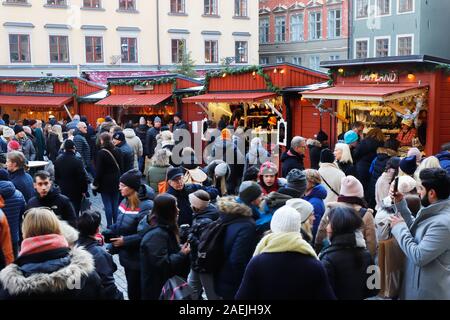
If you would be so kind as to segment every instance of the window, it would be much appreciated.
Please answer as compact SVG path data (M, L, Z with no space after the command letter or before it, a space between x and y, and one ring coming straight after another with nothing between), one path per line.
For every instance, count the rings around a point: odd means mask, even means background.
M137 43L137 38L121 38L121 61L124 63L136 63L138 62Z
M131 11L136 10L135 1L136 0L119 0L119 9L122 10L129 10Z
M330 61L336 61L340 59L340 56L338 55L331 55L330 57Z
M310 56L309 62L310 66L311 69L315 70L319 70L320 68L320 57L318 56Z
M390 42L389 38L384 38L380 39L376 39L376 52L375 56L378 57L385 57L389 56L389 42Z
M377 4L376 7L377 11L377 15L381 16L390 14L390 1L392 0L377 0Z
M96 63L103 62L103 54L102 41L102 37L94 37L90 36L85 38L86 42L86 62L91 63Z
M275 18L275 41L278 42L283 42L287 39L285 39L286 29L286 17L282 16L279 16Z
M101 8L101 1L99 0L84 0L83 3L83 7L88 8Z
M265 65L269 63L269 58L267 57L260 57L260 65Z
M413 12L414 10L414 0L398 0L398 13L402 13Z
M401 56L408 55L412 55L413 51L412 49L413 43L413 41L412 36L399 36L398 39L398 45L397 43L398 49L398 55Z
M303 41L304 39L303 32L304 34L303 21L303 14L300 14L296 15L292 15L290 21L291 41Z
M292 63L297 65L301 65L302 61L301 57L293 57L292 59Z
M330 10L328 13L328 38L336 38L341 37L341 25L342 27L341 19L342 19L341 15L341 11L340 9L338 10Z
M361 59L368 58L368 40L357 40L355 46L355 58L357 59Z
M204 0L204 14L207 15L218 15L217 0Z
M277 56L276 59L276 63L284 63L285 61L285 57L281 56Z
M69 61L69 51L68 36L51 36L49 37L50 47L50 62L53 63L68 63Z
M322 37L321 35L322 31L321 12L311 12L309 16L309 36L310 40L319 39L323 38Z
M50 6L66 6L67 4L66 0L47 0L47 5Z
M181 63L184 55L186 51L185 48L186 43L184 39L172 39L171 44L172 42L172 63Z
M235 0L235 16L246 17L247 15L247 0Z
M216 40L207 40L209 41L205 41L205 63L218 63L218 41Z
M259 31L260 43L268 43L269 41L269 18L264 18L259 20Z
M31 62L30 47L30 39L29 35L15 34L10 34L9 37L10 55L10 59L11 63L24 63Z
M356 18L367 18L368 16L368 12L369 0L356 0Z
M170 3L171 13L185 13L185 0L171 0Z
M236 41L235 44L235 59L236 63L247 63L248 61L248 43L245 41Z

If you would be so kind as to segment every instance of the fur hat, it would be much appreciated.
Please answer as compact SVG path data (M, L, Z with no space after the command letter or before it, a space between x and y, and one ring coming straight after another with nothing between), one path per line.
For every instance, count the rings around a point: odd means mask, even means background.
M306 222L309 217L314 213L314 208L311 203L307 201L302 199L298 199L294 198L295 199L289 199L286 203L285 205L291 207L295 209L299 212L301 216L301 220L302 224Z
M321 130L321 132L320 130L316 136L316 139L321 142L326 141L328 140L328 136L325 132Z
M245 181L240 185L239 192L239 197L246 205L250 205L252 201L256 200L257 198L261 196L262 192L260 185L255 182L251 181Z
M301 214L297 210L292 207L285 205L274 212L270 225L272 232L277 233L300 232L301 228Z
M341 186L340 195L348 197L353 197L364 198L364 191L363 186L360 181L353 176L350 176L352 175L342 178L341 182Z
M415 154L414 156L403 158L400 162L400 169L405 173L409 175L410 175L414 174L417 168L417 160Z

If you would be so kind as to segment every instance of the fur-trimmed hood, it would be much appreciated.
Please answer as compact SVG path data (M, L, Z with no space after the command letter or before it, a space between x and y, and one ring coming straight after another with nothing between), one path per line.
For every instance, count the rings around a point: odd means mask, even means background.
M312 146L319 147L319 148L323 146L322 145L318 140L312 139L307 139L307 143L306 141L307 146L311 146L312 148Z
M56 293L66 291L70 289L67 285L76 284L75 279L85 278L95 270L94 260L91 254L81 247L75 247L69 251L68 256L70 260L69 264L51 273L34 273L26 277L18 264L10 264L0 272L0 281L4 289L12 296L35 294Z
M390 157L398 156L397 152L394 150L388 148L380 147L377 150L377 154L386 154Z
M229 215L237 215L245 217L252 217L252 212L251 208L243 204L237 202L235 197L230 196L228 197L224 197L220 198L217 202L217 206L219 210L222 214Z

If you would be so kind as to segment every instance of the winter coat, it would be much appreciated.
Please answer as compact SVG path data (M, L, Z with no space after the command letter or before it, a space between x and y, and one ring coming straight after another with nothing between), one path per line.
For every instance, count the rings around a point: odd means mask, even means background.
M288 200L293 198L294 197L290 195L283 192L283 189L281 189L280 192L272 192L266 197L261 205L265 214L269 214L273 215L274 212L278 209L285 205L285 204Z
M55 168L55 181L61 189L61 193L65 195L70 199L75 202L81 201L83 193L87 193L89 181L86 170L83 166L83 162L75 156L75 153L69 151L64 153L58 157L54 164Z
M60 219L65 221L71 225L72 227L76 227L76 215L75 210L73 206L68 197L62 194L61 193L58 187L54 185L47 195L42 198L36 193L35 196L30 199L27 205L27 209L41 207L49 207Z
M394 172L395 171L391 170L388 172L384 172L378 179L375 185L375 198L376 204L375 209L378 210L382 207L382 200L388 196L389 196L390 185L394 179Z
M218 195L218 190L213 187L206 187L196 184L186 184L182 190L178 191L169 186L167 193L172 195L177 198L177 203L179 210L178 225L180 226L184 224L192 225L193 213L190 203L189 198L189 194L201 189L209 193L211 201L216 201L215 200Z
M351 175L357 178L358 177L357 173L356 168L353 163L348 162L344 163L342 162L336 161L336 163L341 171L344 172L345 176L347 176Z
M26 202L28 202L30 198L34 195L33 180L33 179L30 174L29 174L22 168L23 169L19 169L14 172L9 172L9 178L16 188L16 189L20 191L24 197Z
M345 179L345 174L333 163L320 163L320 167L318 171L322 178L324 187L327 191L327 196L324 200L325 204L332 202L337 201L338 195L340 194L341 182L344 177ZM331 190L333 188L334 192Z
M140 266L139 259L139 246L143 235L138 232L138 226L141 221L146 218L153 208L153 202L154 194L152 189L145 185L141 185L139 192L140 203L139 208L131 209L127 199L123 199L119 206L117 221L109 227L109 230L118 237L123 236L124 240L124 245L118 248L119 252L119 259L122 266L127 269L135 270L139 270Z
M116 163L111 156L109 152L108 152L102 148L97 152L96 169L96 174L93 185L97 187L96 191L102 193L113 193L118 192L119 185L119 181L123 167L122 154L118 148L114 148L111 152L116 160ZM115 164L117 163L120 168Z
M305 169L304 164L304 155L296 152L292 149L290 149L282 154L281 158L282 166L282 177L286 177L291 170L296 168L297 169L303 170Z
M146 125L138 125L136 129L135 128L136 135L141 141L141 142L143 146L143 151L145 155L146 153L145 146L145 142L146 134L149 129L150 128Z
M3 136L0 136L0 153L6 153L7 151L7 144L8 144L7 142Z
M0 208L0 271L7 265L14 261L14 254L12 244L11 234L7 218L3 211Z
M20 237L21 232L20 228L21 224L22 216L25 211L25 207L26 205L25 200L21 192L17 190L12 182L8 181L0 181L0 195L4 201L4 207L0 209L2 209L5 214L7 218L10 229L12 241L14 244L18 244Z
M50 132L47 139L47 154L49 159L53 162L55 161L58 155L59 151L61 147L61 143L57 134Z
M145 139L145 145L144 147L146 154L147 157L150 158L154 155L157 144L156 136L161 132L161 130L154 127L152 127L147 131Z
M439 159L441 167L446 170L450 175L450 152L448 151L443 151L435 156Z
M76 150L82 157L84 165L86 168L91 162L91 158L90 147L85 136L77 129L76 131L75 129L73 141L75 145L76 149Z
M153 226L144 236L141 242L140 247L141 279L141 294L143 300L157 300L161 293L163 287L166 281L173 276L185 274L189 265L189 256L180 252L180 247L173 231L170 230L168 225L160 220L157 225Z
M93 256L95 265L95 269L101 280L102 285L104 290L104 298L110 300L123 300L123 296L122 292L118 290L116 286L114 277L114 273L117 269L117 267L113 260L112 256L101 246L97 240L90 237L80 236L77 242L77 245L84 248L87 251Z
M376 204L375 195L375 189L376 183L378 179L382 175L385 170L387 162L391 157L396 156L395 151L385 148L378 148L376 157L373 161L371 167L372 171L370 173L370 180L368 188L365 192L367 196L369 207L374 208Z
M36 159L36 152L35 148L31 139L27 136L22 139L19 140L15 139L20 143L22 150L22 151L27 161L35 161Z
M183 129L188 130L188 126L186 122L184 120L180 120L178 123L173 125L173 132L174 132L179 129Z
M358 178L362 184L365 190L367 190L370 180L370 175L369 170L372 162L376 156L377 149L383 146L383 142L381 142L371 138L366 138L361 141L356 148L353 155L353 159L356 163L356 169L358 176Z
M147 177L147 183L154 189L156 194L158 194L159 193L158 188L158 183L166 180L167 173L168 169L171 166L150 166L147 172L146 179Z
M237 203L232 197L225 197L218 200L218 208L221 214L220 218L225 222L234 221L226 227L223 241L225 260L221 268L214 275L214 287L217 294L227 300L233 300L238 290L244 274L247 265L251 258L256 245L256 228L250 208L242 204Z
M315 242L315 246L316 252L320 252L324 245L324 241L327 237L327 233L326 228L329 222L329 213L331 209L336 207L341 206L347 207L355 210L355 214L361 215L361 206L340 202L331 202L326 205L326 209L324 214L320 222L318 230L316 235ZM376 233L373 210L368 208L367 210L362 218L363 224L361 230L365 243L366 247L370 253L372 257L375 257L377 249L377 244Z
M377 294L377 290L368 290L367 281L372 274L367 272L369 266L373 265L373 260L369 252L365 248L357 247L356 242L355 233L338 235L333 238L330 246L325 249L319 256L327 272L331 285L338 300L362 300Z
M315 169L318 170L319 168L320 159L321 151L326 148L318 141L313 139L307 139L307 144L309 151L310 160L311 164L311 169Z
M143 154L143 146L141 141L136 135L134 130L130 128L126 129L124 129L123 133L124 133L126 140L127 144L132 148L134 155L134 162L133 167L138 170L138 158L140 158Z
M43 159L44 153L46 149L45 141L43 132L41 128L37 128L33 130L33 135L35 136L36 156L36 160L38 160L42 161Z
M304 196L304 200L308 201L314 208L314 213L315 219L313 225L313 229L312 231L313 237L316 235L321 219L325 211L325 205L324 200L327 196L327 191L323 184L319 184L314 187L308 195Z
M392 228L392 233L406 257L406 262L400 295L400 299L411 300L450 300L450 232L450 199L445 200L441 200L427 207L422 208L417 215L417 218L413 218L408 208L405 200L395 205L404 219L406 223L400 223Z
M74 249L63 248L22 256L18 258L15 262L4 269L0 273L0 300L39 300L43 299L54 300L95 300L103 298L103 290L100 278L95 270L94 260L90 253L79 247L72 248ZM74 275L79 275L80 278L74 280ZM69 285L73 283L73 287Z
M122 154L123 160L123 167L122 174L134 168L134 152L130 145L125 141L124 141L117 145L117 146L120 150Z

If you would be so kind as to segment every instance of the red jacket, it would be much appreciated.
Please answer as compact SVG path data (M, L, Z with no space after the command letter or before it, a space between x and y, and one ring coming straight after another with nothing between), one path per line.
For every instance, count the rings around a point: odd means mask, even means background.
M8 222L6 216L0 208L0 248L2 256L4 260L5 261L0 261L0 265L2 265L6 266L13 262L14 260L14 256L13 252L11 236Z

